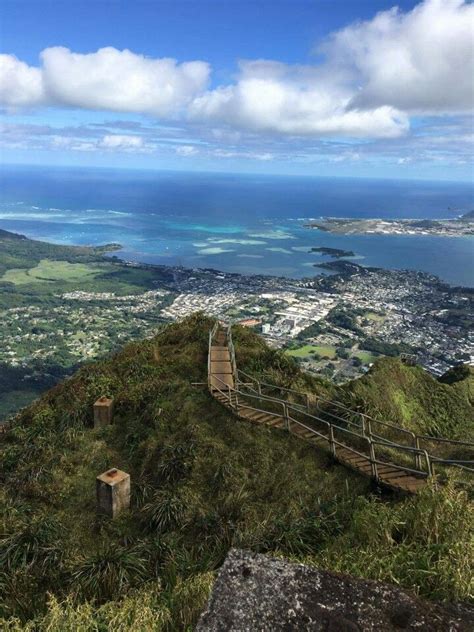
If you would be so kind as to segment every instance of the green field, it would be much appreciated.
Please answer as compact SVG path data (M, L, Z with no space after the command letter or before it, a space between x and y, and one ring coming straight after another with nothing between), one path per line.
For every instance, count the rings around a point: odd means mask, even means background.
M35 283L50 283L60 281L67 281L71 282L78 281L89 280L103 272L101 268L90 264L76 263L71 263L59 260L42 259L35 267L28 269L19 268L7 270L4 274L0 281L12 283L15 285L21 285Z
M374 321L377 322L382 322L387 318L383 315L378 313L372 312L367 312L363 316L368 320Z
M352 354L352 355L359 358L364 364L368 364L373 363L378 356L368 351L357 351Z
M311 355L315 353L322 357L328 357L332 359L335 357L335 347L330 345L305 345L295 349L291 349L286 351L287 355L294 357L302 358L306 358L311 357Z

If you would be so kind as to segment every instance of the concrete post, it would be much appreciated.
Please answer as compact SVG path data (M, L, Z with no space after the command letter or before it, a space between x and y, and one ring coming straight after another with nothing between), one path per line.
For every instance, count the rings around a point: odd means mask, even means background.
M94 413L94 427L96 428L108 425L112 422L113 414L113 399L110 399L104 396L102 396L95 402L93 407Z
M121 512L128 509L130 505L130 475L113 467L96 478L97 513L104 514L111 518L115 517Z

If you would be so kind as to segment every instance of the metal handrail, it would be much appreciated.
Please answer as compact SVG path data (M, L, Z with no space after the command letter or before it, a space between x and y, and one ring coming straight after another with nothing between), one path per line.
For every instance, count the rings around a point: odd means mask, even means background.
M466 446L474 448L474 442L469 442L449 439L442 437L435 437L427 435L417 435L418 439L436 442L448 443L450 444L462 446Z
M358 415L367 419L374 423L378 423L387 427L390 427L414 438L417 436L411 431L403 428L395 424L388 422L384 422L374 418L367 414L350 408L337 401L329 400L318 395L317 398L317 404L321 401L332 405L342 409L347 412ZM265 386L274 389L295 394L301 397L305 397L307 394L301 392L294 389L287 388L257 380L251 376L247 375L256 381L262 386ZM335 416L334 413L327 412L326 414L331 414ZM240 368L240 372L244 373Z
M213 387L228 398L232 408L237 410L242 407L273 416L282 416L289 431L292 424L296 424L308 430L330 444L331 450L335 455L338 445L362 456L371 463L373 476L377 478L377 465L388 465L398 470L431 477L434 463L450 465L472 471L468 466L474 463L473 461L460 459L444 459L433 456L420 446L420 440L428 440L463 446L474 446L474 443L420 435L389 422L378 420L363 412L351 409L338 402L328 400L318 396L317 403L324 402L359 417L362 421L361 426L350 419L343 418L331 411L322 411L324 415L343 423L343 426L310 413L308 400L306 405L267 395L262 392L262 386L308 398L309 394L305 394L295 390L263 382L242 370L237 368L234 344L232 338L232 328L230 324L226 328L226 345L229 351L234 379L234 387L227 385L215 375L213 377L225 386L225 392L216 385ZM376 458L375 450L376 446L415 455L415 464L418 469L413 469L401 464L382 461ZM392 429L410 437L413 444L409 446L389 439L372 431L372 423ZM334 438L334 431L350 435L367 444L370 456L361 453L351 446L340 442ZM324 424L328 429L328 437L291 416L292 410L310 421L312 419L319 424ZM282 414L270 410L249 405L245 398L254 399L282 406ZM219 325L217 321L210 336L210 345ZM426 463L426 471L421 470L421 463L424 459ZM358 433L346 427L357 428ZM231 398L235 394L235 403ZM248 379L241 381L241 376ZM210 361L208 367L210 373Z
M474 447L474 442L454 440L426 435L418 435L414 432L392 423L379 420L363 412L351 409L338 402L329 400L323 397L317 396L317 407L320 402L324 402L340 408L349 413L358 415L362 418L385 427L390 428L405 435L410 436L416 449L420 450L420 441L430 441L444 443L456 446ZM302 397L306 395L298 391L260 381L240 370L244 374L261 386L266 386L274 389L298 394ZM376 436L385 442L387 446L400 447L404 445L375 434L371 432L371 436ZM347 419L343 419L329 411L324 411L324 413L342 421L347 424L358 425ZM458 464L463 467L461 460L450 460L453 464ZM447 464L449 460L444 460L436 459L440 462L446 461ZM435 458L431 453L429 458Z

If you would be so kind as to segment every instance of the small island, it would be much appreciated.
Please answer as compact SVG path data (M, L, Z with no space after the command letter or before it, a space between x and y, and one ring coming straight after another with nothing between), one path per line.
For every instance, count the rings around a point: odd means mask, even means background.
M328 256L335 258L354 257L355 255L354 251L327 247L313 247L309 252L316 252Z

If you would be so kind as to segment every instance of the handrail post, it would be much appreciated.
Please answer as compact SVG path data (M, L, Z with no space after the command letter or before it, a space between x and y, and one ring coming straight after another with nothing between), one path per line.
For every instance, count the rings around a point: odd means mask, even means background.
M334 458L336 457L336 445L334 439L334 434L333 425L329 423L329 439L330 449L331 453Z
M309 413L310 407L310 394L308 393L306 393L306 409Z
M425 450L423 450L424 456L426 461L428 477L431 478L433 475L432 465L431 462L428 452Z
M421 470L421 456L420 452L415 452L415 469L420 470ZM414 445L417 450L420 450L420 443L419 438L417 435L413 434L414 438Z
M367 421L367 435L371 440L372 436L372 427L370 418L368 418Z
M370 459L372 475L374 479L378 482L379 479L378 474L378 470L376 461L375 450L374 444L370 438L368 438L370 455Z
M288 411L288 407L286 403L282 403L283 409L284 422L286 430L290 430L289 418Z

